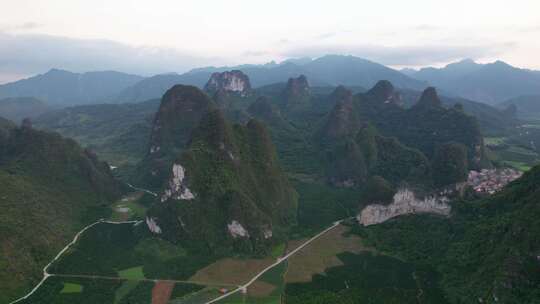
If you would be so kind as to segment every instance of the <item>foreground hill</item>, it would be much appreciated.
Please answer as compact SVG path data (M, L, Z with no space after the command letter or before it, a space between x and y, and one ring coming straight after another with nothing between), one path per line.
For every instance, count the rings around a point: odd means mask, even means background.
M101 103L109 101L124 89L134 84L143 79L143 77L113 71L93 72L89 72L80 74L62 70L52 69L46 73L7 84L0 85L0 98L15 97L33 97L42 100L51 105L71 105L97 103Z
M42 273L41 269L83 226L107 215L109 203L117 198L121 193L121 187L112 177L107 164L100 162L91 152L84 150L73 141L63 138L58 135L32 129L28 121L20 129L10 124L0 124L0 203L2 211L0 223L0 282L0 302L4 303L18 295L22 294L41 279Z
M284 231L294 222L296 209L296 193L290 185L279 163L275 149L265 127L253 120L244 125L231 124L217 107L217 103L202 91L193 86L175 85L163 97L152 127L147 154L138 166L133 179L135 183L145 185L160 192L160 196L148 214L147 223L151 231L173 242L189 243L219 252L232 245L237 252L265 254L273 243L283 237ZM237 90L235 86L228 88L229 82L215 82L220 84L215 91L227 95L227 88Z
M20 97L18 98L10 98L0 99L0 116L20 124L24 118L34 118L52 110L53 109L43 102L37 99L30 97Z
M449 303L537 303L540 299L539 289L540 285L540 220L540 205L538 199L540 195L540 167L537 166L509 185L501 192L487 198L471 201L454 202L452 215L449 219L429 216L410 216L359 230L360 234L379 250L402 258L410 262L436 269L441 279L440 284Z
M508 99L524 95L536 95L540 94L540 74L534 71L513 67L501 61L487 64L478 64L471 60L465 60L457 63L450 64L443 68L425 68L415 73L409 74L414 78L425 81L440 88L462 97L490 104L495 104Z
M222 250L232 245L235 251L260 254L268 253L272 245L285 237L285 232L296 220L296 193L289 183L279 164L271 139L262 125L252 120L245 126L228 124L219 110L212 110L202 118L199 126L194 131L188 147L170 164L171 174L161 196L161 202L155 204L149 214L149 221L155 225L154 232L161 233L168 239L175 241L190 241L202 243L213 250Z

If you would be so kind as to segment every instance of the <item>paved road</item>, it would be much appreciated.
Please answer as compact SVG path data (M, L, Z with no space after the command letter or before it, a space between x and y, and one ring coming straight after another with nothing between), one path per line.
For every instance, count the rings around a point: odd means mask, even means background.
M246 284L242 285L228 293L207 302L204 304L210 304L215 303L223 299L228 297L241 291L246 291L249 286L251 285L264 274L268 271L281 263L305 247L331 230L337 228L347 218L334 222L333 225L327 228L304 243L286 255L277 259L277 261L273 264L264 269L256 275L249 281Z

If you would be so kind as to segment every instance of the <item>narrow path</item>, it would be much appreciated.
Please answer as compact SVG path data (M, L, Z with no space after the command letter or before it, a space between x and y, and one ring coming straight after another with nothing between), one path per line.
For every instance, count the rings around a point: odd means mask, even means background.
M277 261L273 264L264 269L256 275L249 281L245 284L240 286L232 291L212 300L211 300L203 304L210 304L215 303L223 299L228 297L241 291L246 291L248 287L258 280L261 276L293 255L305 247L331 230L337 227L346 219L342 219L333 223L333 225L327 228L304 243L286 255L277 259Z
M116 222L108 221L101 219L85 227L76 234L71 242L64 247L43 269L43 278L29 293L22 297L16 300L11 302L10 304L16 303L26 299L38 290L39 287L45 282L47 278L52 275L47 272L48 268L64 254L69 248L71 246L77 242L81 234L92 227L100 223L117 224L126 224L131 223L136 224L141 221L130 221Z
M141 188L136 187L130 184L131 183L126 183L126 185L134 190L139 191L141 191L147 193L156 197L158 197L158 194L149 190Z
M207 282L201 281L185 280L163 279L141 278L134 279L134 278L117 277L113 276L94 275L90 274L86 275L82 274L50 274L49 272L49 277L75 278L92 279L114 280L123 281L133 281L156 282L160 281L164 282L168 282L177 284L187 284L208 285L217 286L232 287L236 287L239 285L225 283Z

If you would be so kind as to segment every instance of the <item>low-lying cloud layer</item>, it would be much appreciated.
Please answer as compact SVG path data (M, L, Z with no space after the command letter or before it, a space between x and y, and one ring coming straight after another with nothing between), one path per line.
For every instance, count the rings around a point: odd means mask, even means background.
M214 64L224 63L220 59L200 57L174 49L147 47L135 47L108 40L99 40L77 39L39 34L30 34L14 35L0 32L0 81L5 80L14 75L31 75L44 72L52 68L59 68L77 72L105 70L116 70L135 74L148 75L169 72L182 72L192 68Z

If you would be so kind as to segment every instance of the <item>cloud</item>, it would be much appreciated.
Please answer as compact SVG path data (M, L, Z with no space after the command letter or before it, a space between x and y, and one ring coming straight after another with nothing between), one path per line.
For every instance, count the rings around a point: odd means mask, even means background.
M26 22L24 23L12 25L8 25L0 26L0 31L5 32L25 31L27 31L35 29L42 27L42 24L41 24L34 22Z
M515 43L508 43L487 45L466 45L462 46L458 45L409 46L392 47L372 45L322 45L302 46L291 48L284 52L281 56L288 57L319 57L328 54L341 54L352 55L365 58L382 64L396 66L422 66L448 62L464 58L470 58L475 59L495 56L515 47Z
M30 75L44 72L52 68L59 68L77 72L103 70L117 70L132 73L146 75L168 72L182 72L195 67L212 64L223 64L222 60L214 57L210 58L199 56L175 49L151 47L136 47L108 40L95 40L77 39L39 34L14 35L0 32L0 78L5 78L9 75Z
M413 26L413 30L422 31L433 31L442 30L443 28L439 26L432 25L426 24L420 24L422 25L418 25L414 27Z

